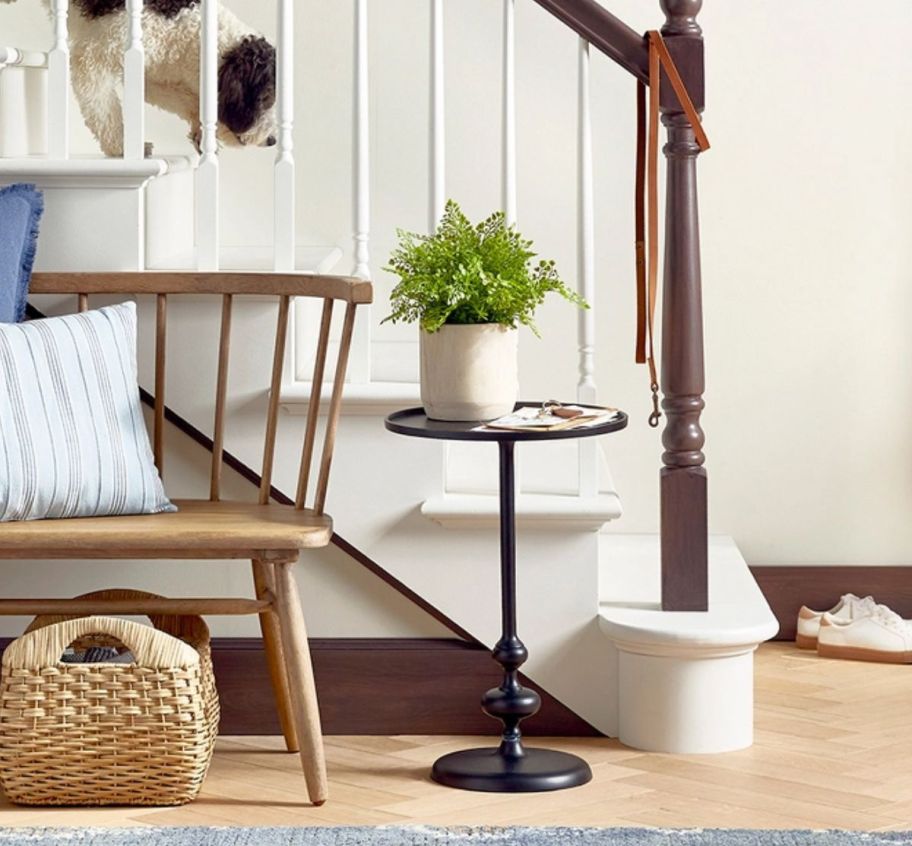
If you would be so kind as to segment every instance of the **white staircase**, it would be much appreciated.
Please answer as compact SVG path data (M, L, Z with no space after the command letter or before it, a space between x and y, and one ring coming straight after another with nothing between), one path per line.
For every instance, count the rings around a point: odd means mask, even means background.
M716 751L750 744L751 650L774 633L774 621L733 543L718 541L712 549L709 614L664 614L656 609L658 554L656 537L624 538L602 530L621 515L621 503L603 453L593 438L577 444L524 445L519 449L518 544L519 631L531 654L522 671L597 728L641 748L669 751ZM237 173L220 164L214 140L212 7L204 18L203 161L189 155L111 158L48 155L46 138L47 53L0 52L0 182L33 181L46 192L46 208L37 266L44 270L278 269L325 273L341 268L368 278L380 262L371 260L371 166L367 2L354 0L352 249L297 243L292 83L291 0L278 0L281 137L275 163L268 162L272 206L257 210L273 224L271 244L219 238L233 197L247 199L250 186L234 184ZM383 431L382 416L397 407L419 404L414 341L382 334L375 312L357 325L328 508L341 535L489 647L499 638L498 529L495 450L484 445L452 445L401 438ZM598 401L595 369L597 316L588 44L581 42L574 54L579 88L577 216L578 288L596 307L581 316L572 341L580 365L570 380L580 401ZM447 195L442 5L435 0L431 17L429 215L432 227ZM289 412L278 432L278 455L298 453L301 414L308 398L309 332L314 316L295 307L282 403ZM502 198L510 220L516 215L515 0L504 0ZM242 398L229 412L227 447L249 465L258 467L261 433L252 430L247 405L266 402L265 385L249 382L242 367L231 392ZM197 360L198 333L215 331L195 301L174 309L168 323L172 361L194 361L201 384L212 385L216 362ZM265 354L259 339L275 320L273 304L256 301L237 310L232 348L252 357ZM169 404L204 432L211 426L210 392L168 392ZM133 148L142 138L142 108L127 113ZM274 483L288 492L296 483L279 461ZM135 72L124 96L140 96ZM127 50L143 49L133 30ZM402 109L402 102L383 102L378 108ZM19 55L28 57L29 68L12 64Z

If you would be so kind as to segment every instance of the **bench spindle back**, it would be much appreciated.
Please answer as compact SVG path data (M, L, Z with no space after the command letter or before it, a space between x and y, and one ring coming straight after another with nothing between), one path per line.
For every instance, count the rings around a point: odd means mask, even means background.
M294 504L300 510L305 508L316 446L324 375L335 300L346 302L330 404L328 409L314 497L313 512L323 514L325 503L357 306L372 302L371 284L357 278L292 274L248 273L180 273L137 272L131 273L35 273L31 285L32 294L78 294L78 311L87 310L90 294L156 295L153 433L153 452L156 465L162 473L164 452L165 394L168 294L221 294L221 316L217 364L209 499L220 501L224 449L232 317L235 297L244 294L278 295L278 304L258 501L267 505L271 494L277 434L280 391L286 350L289 312L293 295L322 299L323 305Z
M224 448L224 431L230 345L230 338L233 303L233 294L223 294L222 299L222 308L219 344L216 396L213 430L213 444L210 480L210 500L217 502L220 498L220 490Z

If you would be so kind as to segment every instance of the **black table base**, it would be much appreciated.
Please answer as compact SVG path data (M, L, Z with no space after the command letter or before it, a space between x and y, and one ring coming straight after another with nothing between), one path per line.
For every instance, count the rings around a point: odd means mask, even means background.
M574 787L590 782L592 775L589 765L579 757L567 753L537 748L524 749L520 728L521 721L535 714L542 702L536 692L520 685L518 671L529 655L517 632L514 443L518 441L593 436L624 428L627 417L621 414L611 421L586 429L527 432L478 428L478 423L451 423L429 420L419 408L392 414L386 421L387 428L401 434L442 439L494 441L498 443L500 464L500 527L502 634L491 654L504 670L503 683L483 695L482 706L485 713L503 723L500 746L490 748L478 748L455 752L442 757L433 764L432 779L441 784L462 789L496 792L539 792Z
M579 757L567 753L537 748L525 748L520 756L504 755L500 748L477 748L452 753L438 759L433 766L432 778L440 784L470 790L496 792L531 792L555 790L578 786L590 782L592 775L589 765Z
M486 714L504 723L500 747L472 749L449 754L436 761L432 770L432 778L441 784L464 789L497 792L530 792L563 789L584 784L593 777L586 761L571 754L548 750L524 748L519 723L538 712L541 702L538 692L521 686L518 679L518 670L528 657L527 649L517 635L516 586L514 443L506 440L499 443L500 463L500 504L501 582L503 632L492 652L492 656L504 669L503 685L486 692L482 699L482 707Z

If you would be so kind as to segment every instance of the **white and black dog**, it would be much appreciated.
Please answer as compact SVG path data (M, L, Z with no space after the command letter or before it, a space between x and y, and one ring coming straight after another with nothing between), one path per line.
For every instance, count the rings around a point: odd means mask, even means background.
M122 156L123 122L120 94L128 23L124 0L72 0L69 21L72 83L84 120L107 156ZM261 35L253 31L226 8L220 6L218 34L218 142L227 145L273 146L276 142L276 49ZM199 151L201 135L199 116L199 68L201 17L199 0L145 0L142 18L145 50L146 101L187 121L190 138ZM49 0L42 1L50 12Z

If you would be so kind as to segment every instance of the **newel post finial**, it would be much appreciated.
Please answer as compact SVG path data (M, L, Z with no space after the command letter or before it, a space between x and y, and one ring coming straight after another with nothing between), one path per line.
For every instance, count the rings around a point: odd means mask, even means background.
M703 0L659 0L666 17L666 22L662 29L662 35L700 35L702 31L696 20L703 4Z

